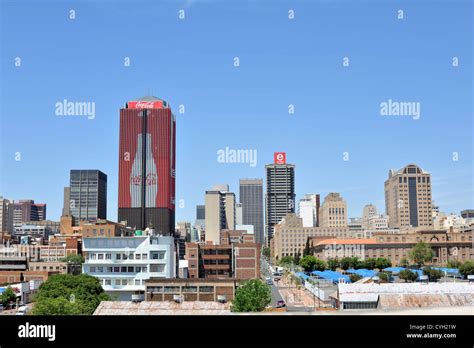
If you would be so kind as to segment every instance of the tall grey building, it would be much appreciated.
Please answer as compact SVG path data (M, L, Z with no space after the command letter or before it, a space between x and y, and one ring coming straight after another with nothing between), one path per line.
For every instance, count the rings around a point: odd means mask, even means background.
M242 219L243 225L253 225L254 227L255 239L257 243L263 244L264 240L263 194L263 179L240 179L239 183L240 189L240 202L242 205Z
M107 215L107 175L98 170L71 170L70 175L70 184L69 188L70 200L70 204L69 208L70 214L74 219L75 225L81 220L87 220L91 221L99 219L106 219Z
M295 166L285 162L280 164L274 163L265 166L266 170L266 239L267 245L273 236L274 226L279 223L288 213L295 213Z

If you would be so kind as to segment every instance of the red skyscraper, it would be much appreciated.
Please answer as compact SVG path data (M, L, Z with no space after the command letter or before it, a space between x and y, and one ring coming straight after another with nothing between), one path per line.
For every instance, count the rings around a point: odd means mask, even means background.
M175 147L176 125L175 118L167 102L155 97L150 96L127 102L124 108L120 110L119 178L119 192L118 221L127 221L128 226L143 229L152 225L158 233L169 234L174 231L175 209Z

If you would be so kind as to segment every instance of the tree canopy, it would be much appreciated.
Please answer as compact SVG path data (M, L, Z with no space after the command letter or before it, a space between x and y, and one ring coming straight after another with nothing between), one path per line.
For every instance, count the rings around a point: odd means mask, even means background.
M413 272L408 269L406 269L399 272L399 278L405 280L405 282L410 281L410 282L415 281L416 281L418 277L417 273Z
M420 267L424 265L427 262L433 261L432 260L434 256L434 253L430 246L426 243L422 241L420 241L410 250L409 255L409 257L414 263Z
M74 264L80 264L84 263L84 259L82 255L76 254L70 254L61 260L64 262L66 262Z
M265 284L262 280L258 279L250 279L252 280L245 281L236 291L234 299L231 305L231 312L261 312L270 304L271 300L271 291L269 286Z
M65 274L58 274L50 277L40 287L34 298L35 304L32 313L36 315L57 315L80 314L92 314L100 303L102 301L110 300L110 298L104 291L98 279L86 274L77 275Z
M3 291L3 292L0 296L0 300L4 307L5 306L10 302L12 302L16 301L17 295L13 289L9 286Z
M469 275L474 275L474 261L472 260L466 260L459 268L460 273L464 276L466 277Z
M306 255L300 260L299 264L306 272L310 272L315 270L322 271L326 269L326 264L323 260L318 259L312 255Z

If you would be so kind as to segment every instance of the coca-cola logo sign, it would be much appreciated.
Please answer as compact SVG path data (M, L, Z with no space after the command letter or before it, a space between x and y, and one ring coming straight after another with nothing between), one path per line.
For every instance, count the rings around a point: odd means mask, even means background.
M146 186L150 186L157 185L157 175L153 173L148 173L145 181ZM132 175L130 179L130 184L132 185L136 185L138 186L142 184L142 179L141 175Z
M154 102L140 101L131 101L127 103L129 109L150 109L159 108L159 109L163 108L163 102L161 101Z

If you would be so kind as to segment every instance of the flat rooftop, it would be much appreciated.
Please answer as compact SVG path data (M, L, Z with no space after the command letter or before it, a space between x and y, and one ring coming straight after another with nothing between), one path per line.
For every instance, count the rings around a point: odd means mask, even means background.
M99 304L93 315L226 315L230 314L230 303L224 303L199 301L178 303L170 301L158 302L153 301L147 302L134 303L130 301L104 301Z

